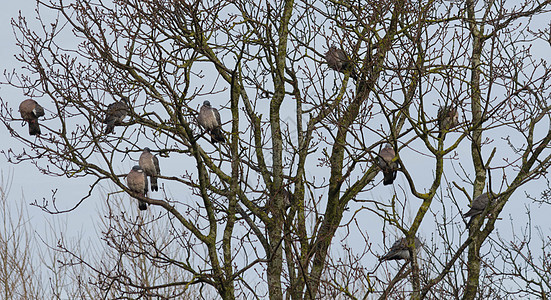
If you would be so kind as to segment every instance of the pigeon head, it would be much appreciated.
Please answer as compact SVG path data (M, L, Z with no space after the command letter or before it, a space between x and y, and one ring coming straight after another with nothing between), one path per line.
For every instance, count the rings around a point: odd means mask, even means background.
M204 101L203 104L205 106L210 107L211 106L210 101Z
M143 169L138 165L134 165L132 168L132 170L140 172L143 172Z
M380 158L382 158L386 164L390 163L394 158L396 155L396 154L391 144L389 143L388 143L380 150L379 154Z
M148 147L146 147L142 150L145 152L150 152L150 148Z

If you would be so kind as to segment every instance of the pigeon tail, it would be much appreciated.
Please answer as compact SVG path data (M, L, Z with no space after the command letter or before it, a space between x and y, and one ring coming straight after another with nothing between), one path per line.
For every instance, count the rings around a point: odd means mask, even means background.
M151 190L154 191L158 191L158 189L157 178L154 176L150 176L151 186Z
M40 135L41 133L40 127L38 121L36 120L31 120L28 122L29 126L29 134L32 135Z
M211 136L211 141L212 143L221 142L225 142L225 138L220 128L219 127L215 127L217 128L213 128L210 132Z
M379 258L379 261L395 260L408 259L409 257L409 253L407 249L405 250L391 250L390 252Z
M395 179L396 179L397 171L393 170L388 170L390 171L383 171L384 178L383 181L383 185L388 185L392 184Z
M105 122L107 125L105 130L105 134L110 134L114 132L115 123L114 120L106 120L106 122Z
M463 217L467 218L468 217L473 217L482 213L482 211L478 211L471 208L468 212L463 215Z
M466 218L470 217L470 218L467 224L467 227L470 227L476 216L480 215L483 212L471 208L467 213L463 214L463 217Z
M143 201L139 201L139 210L143 211L146 210L147 210L148 206L148 204L147 203Z

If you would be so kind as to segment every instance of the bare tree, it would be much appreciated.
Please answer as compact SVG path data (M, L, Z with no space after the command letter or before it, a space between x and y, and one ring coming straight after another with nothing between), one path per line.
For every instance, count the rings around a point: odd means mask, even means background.
M38 28L33 28L22 15L13 22L25 71L8 75L7 80L46 109L41 136L31 137L14 125L21 119L4 100L0 117L13 136L27 146L23 153L8 152L10 162L32 161L40 171L51 175L94 178L94 183L72 207L60 208L54 194L53 203L34 203L50 213L70 212L102 185L113 184L114 188L150 205L149 227L166 218L171 222L169 242L161 243L152 235L142 233L140 221L113 222L103 236L128 263L151 276L164 268L179 268L186 274L180 278L161 277L163 283L151 284L147 276L133 278L113 266L91 267L115 289L110 295L179 298L170 291L195 286L214 290L223 299L247 298L294 299L391 297L472 299L489 295L498 297L508 291L500 277L485 277L497 240L491 238L502 212L514 193L530 182L541 180L549 165L551 133L545 126L549 120L549 68L545 59L536 57L533 45L549 48L550 31L537 20L549 18L550 1L527 1L521 4L498 1L456 3L452 1L370 1L366 3L343 1L282 1L278 2L232 1L121 0L105 2L38 0ZM143 194L129 189L123 179L146 145L160 159L163 171L158 177L162 192ZM411 255L398 266L374 261L386 248L370 246L382 230L387 247L403 237ZM219 111L222 128L220 143L211 143L209 134L197 122L198 108L206 100ZM395 156L382 158L398 173L389 202L371 195L388 195L377 176L380 149L388 143ZM484 211L467 224L461 217L469 202L486 191L492 194ZM415 240L425 229L435 235L422 241L425 252L416 251ZM181 246L185 259L161 247L166 243ZM54 20L40 14L44 10L55 12ZM184 187L186 192L173 196L170 191ZM180 166L166 172L163 165ZM337 237L350 235L356 243ZM76 43L63 41L69 35Z
M62 291L74 298L103 298L116 299L126 297L149 299L167 299L171 298L182 299L215 298L213 289L207 288L200 290L189 284L193 275L181 271L188 264L205 268L209 267L203 262L194 260L201 257L191 249L183 250L180 243L175 237L192 242L192 237L183 233L180 227L175 227L174 219L165 213L153 216L142 216L135 211L135 203L128 203L127 199L111 196L106 202L105 210L99 213L105 218L95 227L101 239L96 242L82 238L77 241L58 238L56 246L49 251L57 256L58 272L64 272L64 280L73 283Z
M41 283L41 274L36 254L37 248L30 223L30 219L25 206L21 201L19 206L11 205L8 201L12 182L12 178L9 173L2 172L0 179L0 211L1 215L0 238L0 276L1 294L3 299L36 299L40 298L44 291L44 287Z

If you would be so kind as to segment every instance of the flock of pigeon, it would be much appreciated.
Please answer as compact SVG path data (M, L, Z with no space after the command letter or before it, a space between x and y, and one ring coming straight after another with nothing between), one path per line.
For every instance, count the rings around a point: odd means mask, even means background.
M334 70L350 76L354 80L358 81L358 74L352 59L347 54L344 50L331 46L325 54L325 59L329 67ZM387 144L379 151L376 162L383 174L383 185L389 185L393 183L396 177L399 166L395 151L391 144ZM423 245L417 237L414 238L414 245L408 245L406 237L396 240L388 252L380 258L380 261L390 260L411 259L410 250L415 251L419 250ZM459 124L457 105L447 106L447 105L439 108L437 115L439 134L440 139L444 134ZM467 225L469 227L475 216L482 214L487 207L490 201L496 197L495 193L490 197L488 193L483 193L473 200L470 210L462 216L465 218L471 217Z
M149 176L152 191L158 191L157 177L160 176L160 170L159 161L157 157L151 153L151 149L146 147L140 156L138 165L133 166L126 178L128 189L140 196L146 197L148 192L148 182L147 177ZM212 107L209 101L204 101L197 118L198 123L210 134L212 143L224 142L225 138L221 128L222 124L218 110ZM31 98L20 102L19 110L22 119L29 124L29 135L40 135L41 133L38 118L45 115L44 108ZM108 105L103 121L106 125L104 133L109 134L113 133L115 126L122 126L125 118L128 114L129 108L127 98L122 98L121 100ZM145 201L138 200L140 210L146 210L148 205Z
M150 148L145 148L140 156L138 165L133 166L126 178L128 188L135 193L143 197L147 196L148 188L147 178L149 175L152 191L158 191L157 177L161 175L158 158L152 154ZM225 142L225 138L221 127L222 125L218 110L212 107L209 101L204 101L197 118L198 123L210 135L212 143ZM379 151L376 162L383 174L383 185L389 185L393 183L396 177L399 166L395 151L391 144L387 144ZM326 62L331 69L347 74L356 81L358 77L354 65L344 50L331 46L325 56ZM107 107L106 115L103 121L106 125L104 134L113 134L115 126L121 126L129 110L128 99L123 97L120 101L114 102ZM34 100L28 99L21 102L19 109L22 119L29 123L29 135L40 135L41 132L37 118L44 116L44 108ZM415 251L422 246L420 240L415 236L415 245L408 245L405 238L400 239L395 242L387 253L380 258L381 261L387 260L410 259L410 249ZM458 116L457 107L443 106L438 110L438 124L441 135L458 125ZM474 217L482 213L488 205L490 200L488 193L484 193L473 200L471 208L463 217L471 217L470 224ZM291 205L292 194L285 190L286 198L285 209ZM148 206L145 202L139 200L139 210L146 210Z

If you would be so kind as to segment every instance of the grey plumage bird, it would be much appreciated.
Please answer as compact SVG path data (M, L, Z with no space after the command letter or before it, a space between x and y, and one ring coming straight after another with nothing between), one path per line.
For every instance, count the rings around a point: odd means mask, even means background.
M393 260L408 260L411 258L409 249L410 248L405 237L398 240L392 245L390 249L386 254L379 258L380 261ZM413 250L417 252L421 249L422 245L421 241L417 237L414 238L415 247Z
M385 147L380 150L377 160L378 165L382 171L384 176L383 185L388 185L392 184L395 179L396 179L398 166L398 162L393 160L396 155L394 150L390 144L386 144Z
M352 61L344 50L331 46L325 54L325 59L329 67L330 68L336 71L344 74L349 73L351 77L355 80L357 80L357 76L354 65Z
M38 122L38 118L45 115L44 108L38 104L34 99L28 99L21 102L19 107L19 111L21 115L21 118L25 120L28 124L29 128L29 135L40 135L41 133L40 127Z
M127 102L126 104L127 99L122 99L119 101L115 102L108 105L105 118L103 122L106 124L105 134L109 134L114 132L114 127L122 125L123 120L128 114L129 108Z
M474 217L483 213L487 206L494 200L495 194L493 194L491 198L489 194L490 193L483 193L475 198L472 202L470 210L466 212L463 216L464 218L470 217L468 224L469 227L472 221L473 221Z
M441 133L445 131L449 130L453 128L459 124L457 107L454 107L446 105L445 106L441 106L438 111L438 123L439 129Z
M128 188L132 191L140 195L146 198L148 190L148 185L146 176L143 169L139 165L135 165L128 174L126 179L127 181ZM148 206L146 202L139 200L139 210L146 210Z
M212 143L220 142L224 142L225 138L222 132L221 128L222 124L221 122L220 115L217 109L212 107L209 101L204 101L199 113L198 117L198 121L201 126L210 134Z
M151 189L153 191L158 191L157 176L160 175L160 171L159 162L157 157L151 153L150 148L146 147L140 156L139 160L139 164L142 169L146 175L150 177Z

